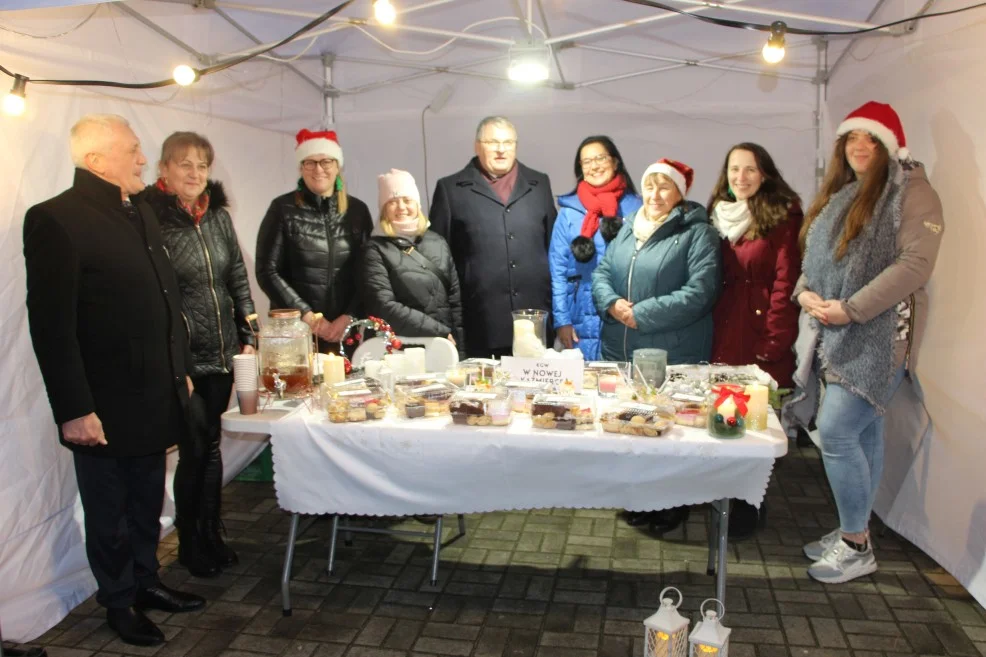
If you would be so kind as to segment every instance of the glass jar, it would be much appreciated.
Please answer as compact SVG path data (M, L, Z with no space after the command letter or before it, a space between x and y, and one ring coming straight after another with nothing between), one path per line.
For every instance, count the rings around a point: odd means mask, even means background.
M664 383L666 377L667 359L668 355L666 350L653 348L633 350L633 380L653 390L659 390Z
M280 398L295 398L304 396L311 390L312 380L312 346L311 331L308 325L301 320L301 311L293 309L275 309L269 311L268 321L262 328L258 336L258 347L261 379L264 390Z
M712 385L708 398L707 409L707 427L709 435L716 438L742 438L746 432L746 423L744 417L747 412L747 403L750 399L744 392L744 386L730 383L717 383Z
M516 357L535 358L542 358L546 349L545 343L548 312L543 310L530 309L512 311L513 321L513 334L512 355Z

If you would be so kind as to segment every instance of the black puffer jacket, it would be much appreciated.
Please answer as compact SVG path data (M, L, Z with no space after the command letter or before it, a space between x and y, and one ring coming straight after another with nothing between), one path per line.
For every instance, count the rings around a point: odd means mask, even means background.
M166 248L178 278L182 299L182 314L189 340L193 359L190 375L194 377L232 372L232 357L240 352L241 344L255 345L255 339L245 319L254 309L247 272L228 209L228 201L221 182L209 181L206 188L209 199L209 207L197 225L175 195L166 193L154 185L148 186L142 194L157 216Z
M408 337L446 337L452 333L461 352L464 345L461 301L458 276L448 245L443 238L430 230L413 241L400 237L388 237L376 231L364 250L363 267L364 298L367 313L387 321L398 335ZM428 267L417 259L415 255L426 258L434 267ZM413 246L414 253L408 253Z
M298 189L273 200L261 224L258 235L256 255L256 272L259 285L269 297L272 308L294 308L306 312L321 312L328 322L344 314L361 317L362 305L358 292L359 257L372 229L373 224L367 205L353 196L348 196L348 209L344 216L338 212L337 193L328 198L315 197L300 180Z

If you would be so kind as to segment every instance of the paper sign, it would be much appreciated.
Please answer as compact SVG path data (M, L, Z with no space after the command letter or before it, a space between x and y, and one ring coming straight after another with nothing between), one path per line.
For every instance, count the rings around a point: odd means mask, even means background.
M524 358L504 356L501 360L501 369L508 374L508 379L516 381L543 382L559 385L564 383L573 385L573 391L578 393L582 391L584 361L580 359L546 359Z

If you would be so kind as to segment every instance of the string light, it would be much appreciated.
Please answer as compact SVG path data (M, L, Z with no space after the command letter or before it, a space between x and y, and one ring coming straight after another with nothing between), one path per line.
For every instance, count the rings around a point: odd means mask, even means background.
M396 10L389 0L374 0L373 6L374 16L377 22L384 25L389 25L394 23L397 14Z
M198 78L197 72L190 66L186 64L180 64L173 71L173 78L178 85L183 86L188 86L195 82Z
M4 98L2 104L2 109L3 113L9 116L19 116L24 113L26 105L26 84L28 80L26 77L19 74L15 75L14 84L10 92Z
M762 50L763 59L770 64L776 64L783 60L785 53L785 34L787 30L787 25L782 21L775 21L770 28L770 35Z

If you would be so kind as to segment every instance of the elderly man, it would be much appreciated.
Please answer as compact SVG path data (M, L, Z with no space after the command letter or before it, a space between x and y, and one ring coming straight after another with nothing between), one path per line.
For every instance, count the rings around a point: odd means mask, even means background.
M525 166L516 160L517 134L512 123L503 116L483 118L476 131L475 156L461 171L438 181L430 210L431 228L449 243L460 279L467 355L483 357L509 355L512 342L512 310L531 308L547 310L551 308L551 289L547 250L556 214L548 176Z
M87 557L98 585L97 601L106 608L108 622L126 644L153 645L164 642L164 634L140 610L189 611L203 607L203 598L173 590L160 583L156 556L165 483L165 451L188 431L186 414L192 387L186 370L191 361L181 316L178 285L153 214L144 201L131 202L131 196L143 190L142 170L146 162L138 139L124 118L113 115L87 115L71 129L71 153L76 169L72 188L29 209L24 220L24 249L27 271L27 307L32 340L62 444L72 451L85 520Z

